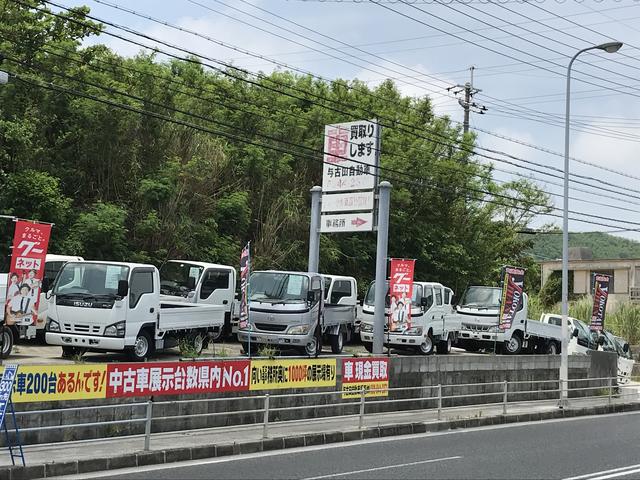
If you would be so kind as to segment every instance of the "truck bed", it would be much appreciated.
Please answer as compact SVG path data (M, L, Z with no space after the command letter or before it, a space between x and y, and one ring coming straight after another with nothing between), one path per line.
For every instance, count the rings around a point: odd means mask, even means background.
M324 325L328 327L336 325L348 324L352 324L355 322L356 314L356 307L353 305L331 304L324 303Z
M224 325L224 321L226 308L224 305L211 305L193 304L179 301L175 302L163 301L160 304L159 329L163 331L203 328L219 327Z
M562 327L560 326L542 322L535 320L527 319L526 326L526 334L544 338L548 338L560 340L562 333Z

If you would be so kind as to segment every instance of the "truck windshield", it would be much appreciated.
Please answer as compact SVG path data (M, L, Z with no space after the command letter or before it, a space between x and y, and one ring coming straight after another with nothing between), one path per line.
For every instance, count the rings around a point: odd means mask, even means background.
M304 275L275 272L256 272L251 275L249 287L250 300L268 303L303 303L307 301L307 293L309 289L309 278Z
M83 262L81 263L66 263L62 268L57 277L55 287L54 285L53 294L59 297L68 295L81 298L90 297L99 297L103 296L114 297L117 295L118 285L119 281L128 279L129 271L129 266L100 264Z
M188 297L189 289L189 277L193 278L193 285L196 285L204 269L204 267L184 262L167 262L160 268L160 284L161 294L167 295Z
M471 307L491 309L496 309L499 307L501 298L501 289L497 287L472 286L467 288L460 302L460 306L465 307Z
M414 283L413 285L412 300L412 306L420 306L420 300L423 295L422 285ZM367 292L364 303L370 306L374 306L375 302L375 282L372 282ZM389 304L389 282L387 281L385 286L387 298L386 297L385 303L388 308Z

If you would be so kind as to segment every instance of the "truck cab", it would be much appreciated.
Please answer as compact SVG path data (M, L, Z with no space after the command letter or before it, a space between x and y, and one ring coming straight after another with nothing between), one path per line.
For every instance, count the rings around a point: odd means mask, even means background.
M261 345L272 345L282 348L294 348L309 356L316 356L321 352L323 339L328 337L333 351L338 354L342 350L347 328L352 328L355 320L357 286L353 277L342 277L303 272L279 271L254 271L249 280L249 321L246 327L238 330L238 338L243 345L245 352L255 351ZM329 287L329 292L325 293L325 285Z
M451 319L453 293L451 289L436 282L414 282L410 307L411 317L408 322L408 316L403 315L401 321L394 313L398 309L393 307L399 303L397 299L389 297L387 280L387 297L385 301L385 319L391 318L391 322L385 321L384 345L391 348L408 349L416 349L420 354L429 355L436 349L441 353L448 353L456 337L458 328L455 319ZM372 352L374 314L375 304L375 280L370 286L362 306L363 318L360 330L361 340L368 351Z
M580 320L572 317L567 317L568 321L569 338L568 349L568 354L585 354L589 351L598 349L597 335L595 337L587 325ZM540 322L560 326L562 325L562 316L555 314L545 314L543 313L540 318Z
M204 262L181 260L169 260L160 267L160 284L161 300L165 301L183 302L214 305L224 305L226 309L224 327L214 333L213 340L217 340L237 329L238 317L237 302L235 292L237 273L234 267Z
M618 355L617 370L618 383L623 384L628 383L631 379L634 362L628 342L624 338L617 336L606 330L603 329L600 342L600 348L604 351L614 352Z

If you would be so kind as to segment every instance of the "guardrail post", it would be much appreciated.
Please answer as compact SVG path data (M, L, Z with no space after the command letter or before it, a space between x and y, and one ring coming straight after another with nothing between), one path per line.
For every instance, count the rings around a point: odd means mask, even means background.
M269 412L269 394L265 394L264 403L264 414L263 433L263 437L264 439L268 438L268 434Z
M608 404L611 405L612 403L612 379L610 376L608 379Z
M506 379L503 383L503 414L506 415L507 413L508 393L508 383Z
M365 402L365 391L364 386L361 390L360 401L359 422L359 429L362 429L364 425Z
M147 403L146 412L145 431L144 448L145 452L150 450L150 443L151 431L153 403L150 398Z
M441 420L442 404L442 385L438 383L438 401L437 420L439 421Z

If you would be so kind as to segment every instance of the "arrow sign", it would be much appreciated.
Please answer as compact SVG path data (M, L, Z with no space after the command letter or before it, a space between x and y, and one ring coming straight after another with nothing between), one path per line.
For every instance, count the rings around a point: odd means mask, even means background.
M372 211L367 213L358 213L330 214L322 215L321 220L321 233L327 233L352 232L369 231L373 231L373 215Z

